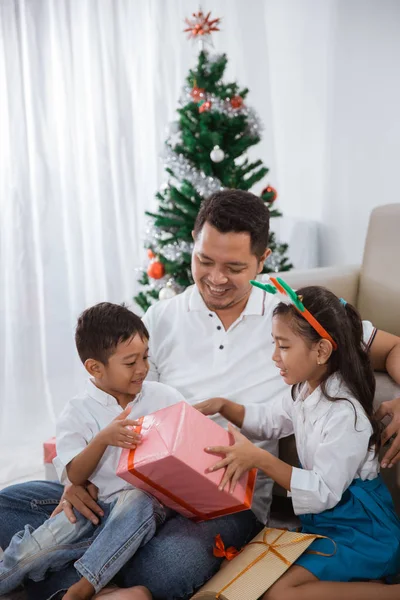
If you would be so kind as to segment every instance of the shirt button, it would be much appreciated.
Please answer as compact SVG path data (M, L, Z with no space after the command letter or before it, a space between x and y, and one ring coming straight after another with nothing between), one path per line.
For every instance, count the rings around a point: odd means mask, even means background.
M221 330L221 326L217 326L217 330Z
M213 317L213 314L211 313L208 314L210 315L208 316Z
M224 349L224 347L225 346L221 345L220 344L219 349L223 350L221 349Z

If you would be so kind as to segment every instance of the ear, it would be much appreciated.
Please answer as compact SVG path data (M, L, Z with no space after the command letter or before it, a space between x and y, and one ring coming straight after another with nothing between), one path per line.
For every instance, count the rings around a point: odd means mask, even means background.
M196 240L195 236L195 232L196 231L192 230L191 235L192 235L192 239L195 241Z
M101 362L94 359L87 359L84 364L85 367L89 374L93 377L99 379L101 379L104 373L104 366Z
M264 265L265 261L267 258L271 253L271 249L267 248L266 249L265 251L259 259L258 268L257 273L258 271L258 274L262 272Z
M317 350L317 361L319 365L325 365L328 361L332 353L333 349L332 345L330 341L325 339L321 339L318 343Z

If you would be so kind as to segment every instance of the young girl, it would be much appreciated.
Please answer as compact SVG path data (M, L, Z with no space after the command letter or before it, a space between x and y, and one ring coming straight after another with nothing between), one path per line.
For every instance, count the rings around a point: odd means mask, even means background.
M244 471L257 467L286 489L292 500L294 511L300 518L303 532L325 536L330 539L315 540L311 549L321 554L305 553L296 562L264 595L264 599L305 600L354 600L399 599L400 585L387 586L368 580L380 580L400 573L400 522L395 513L390 495L380 476L378 463L379 435L378 425L373 416L374 376L362 339L362 324L358 313L352 306L322 287L305 287L296 294L281 280L272 280L280 292L288 292L289 301L279 303L274 310L272 333L275 345L273 359L285 382L294 387L278 402L248 407L218 397L201 403L196 407L207 415L220 413L254 439L279 438L294 433L301 467L295 468L256 446L230 425L235 441L234 446L208 448L209 453L226 455L210 469L227 468L220 485L222 490L229 482L232 491ZM274 291L273 286L257 284L268 291ZM332 556L333 540L337 551Z

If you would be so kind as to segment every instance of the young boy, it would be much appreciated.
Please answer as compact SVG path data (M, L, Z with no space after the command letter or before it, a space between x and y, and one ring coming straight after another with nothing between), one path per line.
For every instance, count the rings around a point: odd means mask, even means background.
M130 428L138 424L134 419L183 400L182 395L174 389L161 383L144 381L148 372L148 332L142 320L125 307L108 303L100 303L86 310L79 318L75 336L77 351L90 376L85 392L68 403L59 418L57 425L57 457L54 462L61 482L69 481L76 485L95 484L99 491L98 499L105 516L97 527L76 512L77 521L72 525L63 512L51 518L35 531L30 525L13 537L0 562L0 596L17 587L27 577L36 580L43 579L47 570L60 570L66 563L76 560L75 567L82 578L66 592L65 600L77 600L91 598L108 583L140 546L148 542L167 517L167 509L149 494L135 488L115 475L122 448L135 448L141 437ZM131 589L131 600L150 597L143 588L136 588L136 592Z

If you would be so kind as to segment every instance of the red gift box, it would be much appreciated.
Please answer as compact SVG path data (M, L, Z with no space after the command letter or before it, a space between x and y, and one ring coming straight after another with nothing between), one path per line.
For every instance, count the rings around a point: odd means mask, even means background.
M124 449L121 454L117 475L137 487L149 492L163 503L183 515L196 520L206 520L248 509L251 505L256 476L256 469L242 475L232 495L227 485L223 491L217 490L223 475L223 470L207 473L206 469L218 461L218 457L205 453L204 448L210 446L232 446L233 438L226 430L185 402L181 402L141 418L141 426L135 429L142 434L142 443L134 450Z

